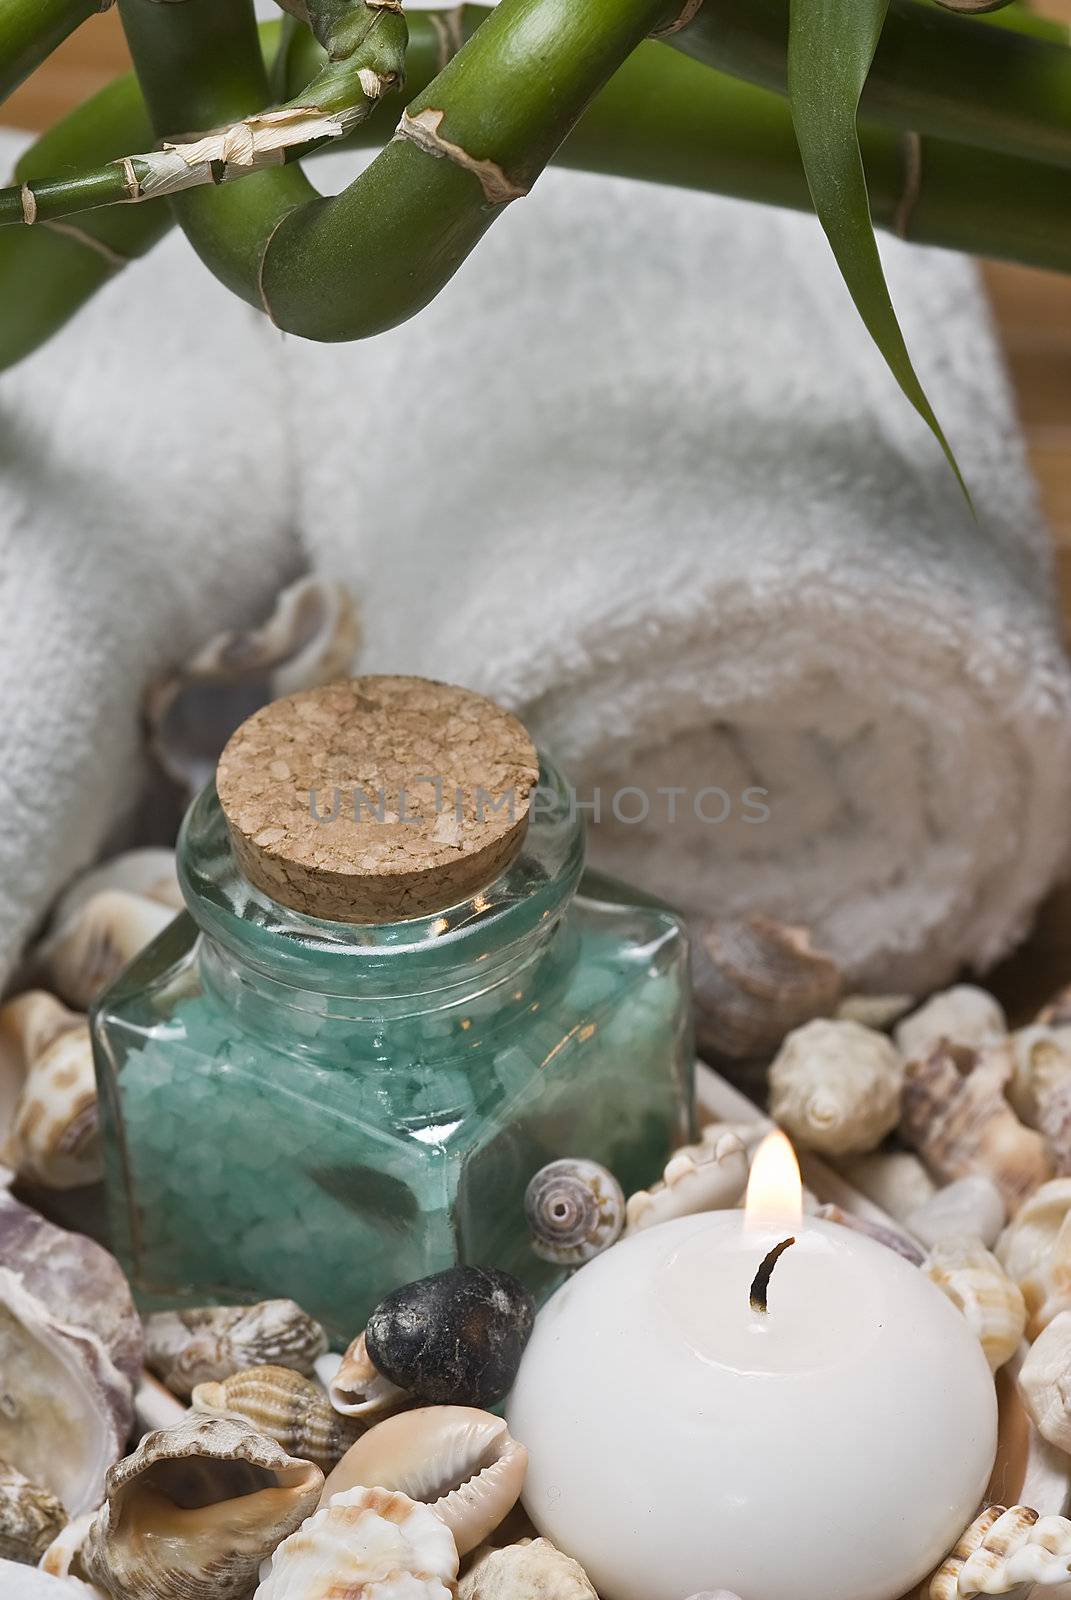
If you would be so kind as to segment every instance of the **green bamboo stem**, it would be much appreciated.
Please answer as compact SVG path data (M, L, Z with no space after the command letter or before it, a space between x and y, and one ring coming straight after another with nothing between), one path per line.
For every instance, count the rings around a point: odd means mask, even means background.
M862 99L862 118L900 130L1071 167L1071 49L1046 37L993 26L991 21L955 15L918 0L893 0ZM787 91L788 0L705 0L693 21L669 40L674 47L714 68L784 95Z
M707 70L684 56L653 43L641 45L605 87L554 158L566 166L694 188L801 210L811 209L786 104L777 96ZM875 222L914 240L1071 272L1071 213L1065 203L1066 178L1055 168L928 139L913 147L918 165L905 163L905 142L885 128L863 127L862 140ZM173 221L167 201L87 213L69 225L4 230L0 239L0 367L9 366L46 340L88 300L123 260L146 252ZM18 165L20 180L63 170L84 159L103 161L151 142L144 106L134 75L126 75L79 108L38 141ZM413 13L407 64L408 84L418 95L433 80L457 31L470 35L488 13L480 6L467 6L462 16ZM323 65L323 52L303 29L287 44L285 91L296 96ZM383 103L346 143L371 146L390 137L397 117L396 103ZM260 29L265 54L274 59L281 34L278 23Z
M72 33L89 17L110 5L111 0L4 0L0 7L0 102L4 99L23 81Z

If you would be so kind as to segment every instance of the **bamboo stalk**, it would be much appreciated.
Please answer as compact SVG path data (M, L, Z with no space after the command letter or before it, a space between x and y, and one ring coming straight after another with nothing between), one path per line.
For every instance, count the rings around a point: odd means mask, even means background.
M108 7L113 0L5 0L0 7L0 102L22 82L72 33L90 16Z
M1071 49L1044 34L993 26L992 20L957 16L916 0L893 0L861 102L862 118L900 130L1071 167ZM671 45L705 64L781 94L787 93L788 0L705 0L693 21L669 40Z

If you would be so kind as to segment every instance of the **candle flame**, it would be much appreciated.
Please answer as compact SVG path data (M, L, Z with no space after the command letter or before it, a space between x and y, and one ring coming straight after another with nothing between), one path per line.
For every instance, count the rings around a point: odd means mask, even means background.
M796 1156L792 1144L782 1131L776 1129L764 1138L754 1155L747 1189L745 1213L745 1226L748 1231L794 1230L800 1226L802 1219L802 1181Z

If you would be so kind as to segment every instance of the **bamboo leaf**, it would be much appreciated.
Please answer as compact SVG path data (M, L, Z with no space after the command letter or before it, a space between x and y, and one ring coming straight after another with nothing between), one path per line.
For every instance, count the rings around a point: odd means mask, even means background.
M875 238L857 128L859 102L891 0L790 0L788 89L794 127L814 206L856 307L902 391L936 436L969 502L969 494L953 454L914 369L893 306Z

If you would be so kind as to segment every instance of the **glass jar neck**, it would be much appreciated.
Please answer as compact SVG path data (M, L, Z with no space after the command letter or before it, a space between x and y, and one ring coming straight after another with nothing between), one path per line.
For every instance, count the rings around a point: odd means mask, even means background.
M330 1028L333 1021L375 1025L394 1018L419 1018L476 1005L481 1013L501 1016L527 992L524 974L548 955L582 872L584 852L583 831L571 793L561 774L543 757L524 846L506 871L476 894L431 916L384 924L351 924L311 918L273 901L244 877L236 862L214 785L209 785L193 803L183 825L178 848L179 879L188 908L203 934L201 962L205 985L231 1008L267 1023L271 1012L289 1014L275 1026L300 1032Z

